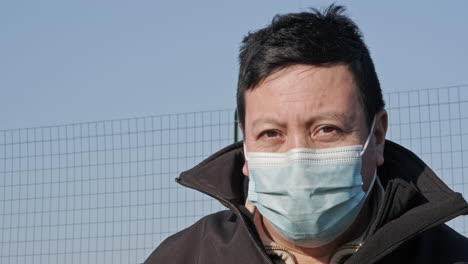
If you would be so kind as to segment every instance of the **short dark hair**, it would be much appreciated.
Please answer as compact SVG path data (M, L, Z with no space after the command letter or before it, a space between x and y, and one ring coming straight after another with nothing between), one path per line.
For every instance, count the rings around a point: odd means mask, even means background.
M378 78L368 49L363 40L360 30L352 20L343 14L345 10L344 6L331 5L322 12L314 8L309 12L293 13L275 16L269 26L247 35L243 40L240 50L239 60L240 66L237 93L237 108L239 121L243 124L245 123L245 92L250 89L254 89L259 83L270 75L289 66L301 64L327 67L342 64L347 65L360 92L361 102L369 127L375 114L384 109L384 103Z

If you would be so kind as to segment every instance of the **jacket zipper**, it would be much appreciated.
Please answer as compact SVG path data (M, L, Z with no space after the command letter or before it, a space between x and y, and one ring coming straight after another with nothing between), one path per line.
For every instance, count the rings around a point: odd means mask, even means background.
M276 245L274 246L269 246L269 249L274 250L278 250L286 252L293 260L295 264L298 264L299 263L295 255L289 251L290 250L285 247Z

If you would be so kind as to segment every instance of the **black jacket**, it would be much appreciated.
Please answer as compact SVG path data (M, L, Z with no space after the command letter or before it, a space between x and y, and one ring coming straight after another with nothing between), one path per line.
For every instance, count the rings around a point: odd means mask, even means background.
M452 191L434 174L432 170L410 151L388 140L385 146L385 164L378 169L378 175L385 189L383 210L377 215L378 226L376 231L365 243L346 263L468 263L468 239L448 227L444 223L462 214L468 214L468 205L461 195ZM190 227L166 239L146 260L145 264L166 264L170 263L185 264L195 263L200 264L212 264L216 263L229 264L249 263L262 264L272 263L266 254L255 228L244 206L248 179L243 176L241 169L244 161L241 144L237 143L229 146L213 155L195 167L183 173L175 180L184 186L198 190L218 200L231 210L219 212L205 217Z

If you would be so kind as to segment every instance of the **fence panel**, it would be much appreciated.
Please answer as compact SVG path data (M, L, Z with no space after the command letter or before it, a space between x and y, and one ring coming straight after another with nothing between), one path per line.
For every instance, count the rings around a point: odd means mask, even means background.
M215 111L118 120L48 127L0 131L0 263L42 263L46 264L71 263L141 263L164 238L192 223L208 212L216 211L222 208L218 203L194 191L185 190L176 185L174 179L181 171L193 166L205 157L233 141L233 110Z
M221 205L209 197L177 185L173 180L179 173L193 166L217 150L233 142L236 133L232 109L216 111L191 113L73 124L69 125L0 131L0 263L141 263L163 239L195 222L204 215L223 209ZM468 121L468 86L451 87L384 94L390 119L388 137L412 150L431 166L441 178L455 190L468 196L468 180L466 176L468 160ZM468 216L453 219L450 225L463 234L468 236Z
M455 86L403 92L388 93L384 95L389 115L389 129L387 138L395 141L413 151L432 168L439 177L454 190L463 194L466 200L468 196L468 121L468 86ZM468 215L452 220L449 225L464 235L468 237Z

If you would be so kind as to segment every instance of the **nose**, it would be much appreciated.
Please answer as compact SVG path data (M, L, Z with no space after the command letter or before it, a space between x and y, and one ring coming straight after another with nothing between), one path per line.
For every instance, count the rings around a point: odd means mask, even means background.
M296 131L291 133L287 139L287 151L294 148L311 148L313 147L308 133L304 131Z

